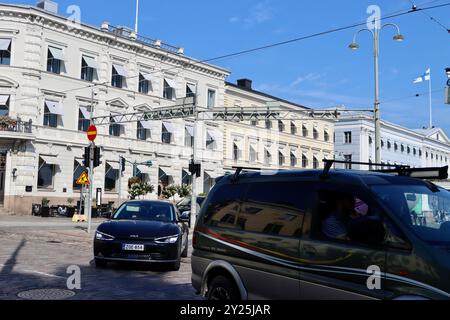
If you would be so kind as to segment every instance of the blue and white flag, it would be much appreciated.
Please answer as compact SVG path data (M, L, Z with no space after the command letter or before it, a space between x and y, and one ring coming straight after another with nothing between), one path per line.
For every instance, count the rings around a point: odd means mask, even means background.
M431 77L431 71L429 67L426 72L421 76L414 80L414 84L419 83L426 81L430 81Z

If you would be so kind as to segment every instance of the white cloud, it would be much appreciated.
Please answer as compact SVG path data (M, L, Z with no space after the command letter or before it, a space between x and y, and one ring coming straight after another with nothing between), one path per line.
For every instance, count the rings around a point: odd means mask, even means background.
M236 23L241 21L247 26L251 26L264 23L272 19L273 17L273 9L270 5L268 0L262 1L256 4L255 6L251 7L248 13L245 17L234 16L229 18L229 23Z
M239 21L240 20L239 17L233 16L235 17L230 17L229 19L229 23L235 23Z
M291 87L295 87L299 85L301 83L305 81L314 81L320 79L322 76L318 73L308 73L307 75L299 77L290 84Z

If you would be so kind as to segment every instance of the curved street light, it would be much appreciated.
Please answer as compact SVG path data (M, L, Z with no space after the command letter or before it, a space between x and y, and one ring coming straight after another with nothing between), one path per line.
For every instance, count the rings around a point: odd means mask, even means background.
M357 43L357 39L358 35L362 32L369 32L372 34L373 38L374 64L375 64L375 101L374 105L375 113L374 112L375 120L375 144L376 148L375 153L376 163L381 163L381 132L380 111L379 88L379 38L381 30L387 27L393 27L397 30L393 40L397 42L403 42L405 38L401 33L399 28L396 24L392 23L388 23L379 28L374 28L373 30L366 28L360 30L354 34L353 41L349 46L350 49L355 50L359 49L359 44Z

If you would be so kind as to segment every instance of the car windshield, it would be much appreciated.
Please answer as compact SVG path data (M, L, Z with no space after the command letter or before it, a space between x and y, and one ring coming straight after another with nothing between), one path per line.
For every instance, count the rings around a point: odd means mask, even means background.
M426 186L422 185L378 185L371 187L381 199L383 203L387 205L392 213L396 214L414 233L422 239L431 243L448 245L450 242L450 192L444 189L439 188L434 192Z
M129 203L126 203L121 206L114 215L112 219L115 220L136 220L153 221L170 222L175 221L175 213L172 205L171 204L152 202L133 202Z
M184 199L180 201L177 205L178 206L186 206L190 204L191 202L191 198L184 198Z

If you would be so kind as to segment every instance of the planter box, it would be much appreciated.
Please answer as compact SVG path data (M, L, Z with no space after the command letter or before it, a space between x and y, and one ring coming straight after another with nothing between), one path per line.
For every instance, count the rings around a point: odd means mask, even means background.
M42 206L41 211L41 217L45 218L50 217L50 207L48 206Z

